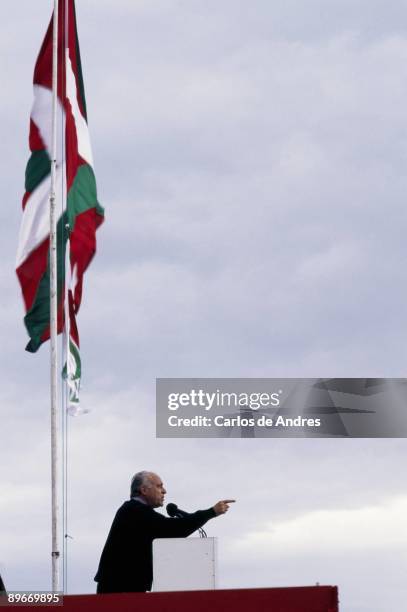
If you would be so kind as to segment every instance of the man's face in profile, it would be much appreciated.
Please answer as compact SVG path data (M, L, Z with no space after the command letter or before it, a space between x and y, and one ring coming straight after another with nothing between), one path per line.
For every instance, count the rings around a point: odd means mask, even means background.
M153 473L151 473L148 478L148 482L140 488L140 491L149 506L154 508L163 506L164 501L164 497L166 493L163 483L159 476Z

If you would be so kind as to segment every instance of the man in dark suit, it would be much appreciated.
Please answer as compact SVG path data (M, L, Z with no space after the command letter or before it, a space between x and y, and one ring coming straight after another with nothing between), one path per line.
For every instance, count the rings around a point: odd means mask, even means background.
M105 545L101 557L95 580L98 584L96 593L131 592L143 592L151 590L153 576L152 565L152 541L157 538L186 537L203 525L210 519L225 513L233 500L222 500L207 510L201 510L181 518L167 518L153 509L163 505L166 491L159 476L150 472L144 471L136 474L133 478L131 484L130 500L125 502L118 510L114 519Z

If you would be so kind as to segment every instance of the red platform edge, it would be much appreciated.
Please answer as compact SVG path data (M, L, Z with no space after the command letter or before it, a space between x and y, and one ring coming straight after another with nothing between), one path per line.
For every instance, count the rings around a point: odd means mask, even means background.
M258 589L246 589L144 593L93 595L65 595L63 601L63 612L165 612L207 612L247 612L251 610L259 612L338 612L338 588L334 586L313 586L309 587L293 587ZM36 610L51 610L50 606L36 606ZM58 610L58 605L53 607ZM24 609L20 606L16 609Z

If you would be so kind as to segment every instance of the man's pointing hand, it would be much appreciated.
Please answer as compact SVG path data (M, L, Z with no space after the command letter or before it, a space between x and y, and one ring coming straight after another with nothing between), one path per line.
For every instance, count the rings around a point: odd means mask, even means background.
M217 516L225 513L228 511L230 502L231 503L233 503L237 500L221 500L216 503L213 507L214 512Z

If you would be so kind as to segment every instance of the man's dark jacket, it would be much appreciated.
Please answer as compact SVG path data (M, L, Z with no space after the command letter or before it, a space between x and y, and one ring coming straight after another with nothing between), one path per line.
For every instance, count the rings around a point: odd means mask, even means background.
M213 509L201 510L182 518L168 518L155 511L149 506L138 501L130 499L123 504L118 510L114 519L105 545L101 557L95 580L98 584L98 592L141 592L151 590L153 576L152 565L152 543L155 538L186 537L203 525L210 519L216 516Z

